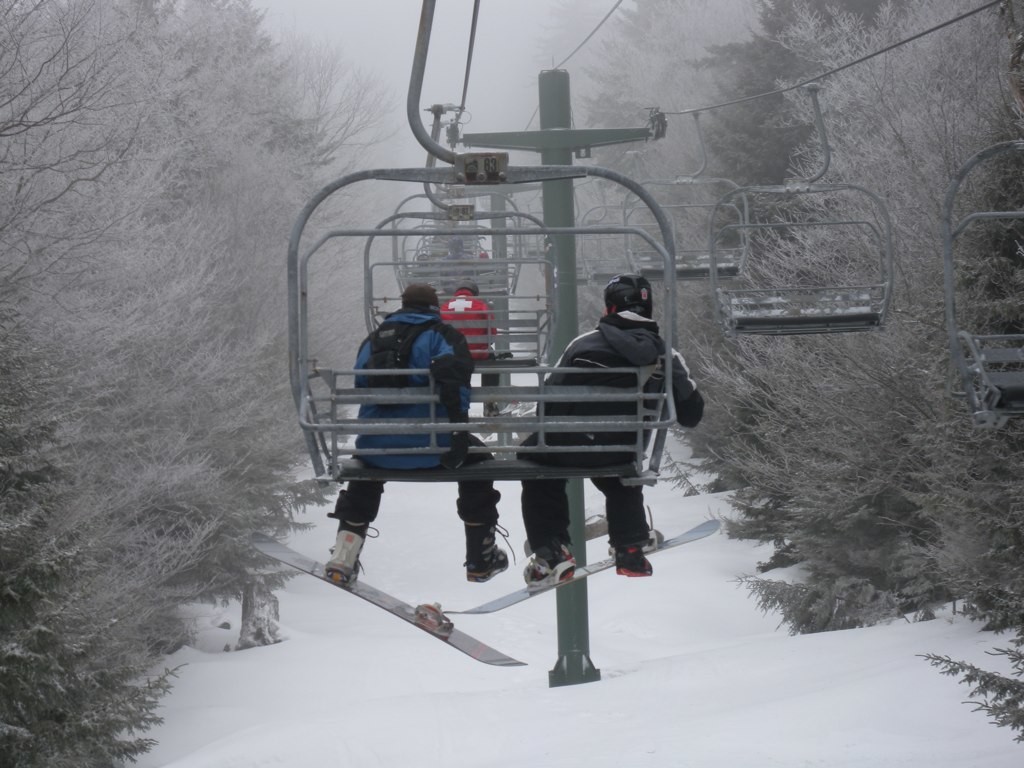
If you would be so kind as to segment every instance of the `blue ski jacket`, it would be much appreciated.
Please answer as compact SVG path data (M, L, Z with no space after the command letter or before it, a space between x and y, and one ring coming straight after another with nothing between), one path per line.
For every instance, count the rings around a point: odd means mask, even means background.
M436 327L419 335L412 347L408 364L409 369L429 369L437 383L441 402L437 409L437 421L467 421L470 399L470 382L474 364L465 338L455 328L440 322L439 312L417 307L402 309L387 316L383 323L405 323L412 324L437 323ZM430 433L359 435L356 440L356 448L393 448L395 452L384 455L360 456L361 460L370 466L394 469L413 469L439 466L441 454L402 454L401 448L425 447L430 445ZM430 419L430 404L367 404L360 405L358 417L370 419ZM356 370L365 370L371 354L371 343L368 337L360 346L355 365ZM410 387L429 386L429 376L412 375L409 382ZM372 377L356 375L355 382L357 389L373 386ZM437 433L437 445L446 448L450 447L450 432Z

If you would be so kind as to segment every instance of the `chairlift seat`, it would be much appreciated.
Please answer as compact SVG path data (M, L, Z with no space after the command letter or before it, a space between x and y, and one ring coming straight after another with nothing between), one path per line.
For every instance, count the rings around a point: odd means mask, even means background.
M976 405L973 414L975 425L993 427L1001 426L1011 417L1024 415L1024 341L1024 335L977 335L961 332L960 337L964 349L963 358L966 385L970 388L971 399Z
M719 291L726 333L733 334L741 333L775 335L870 331L882 328L885 285L869 286L759 290Z
M884 327L890 301L893 272L893 253L891 225L887 209L878 195L854 184L810 184L798 186L785 185L737 188L721 199L717 206L728 205L734 196L745 195L758 205L775 200L787 200L796 195L824 195L836 212L807 218L781 218L769 216L712 227L709 239L709 274L716 315L727 335L750 334L779 335L871 331ZM832 285L823 284L832 274L830 265L818 266L812 278L810 271L791 270L787 279L779 280L769 268L766 273L753 267L764 255L762 249L752 245L753 254L747 257L748 287L719 287L720 267L734 262L723 258L733 250L721 246L722 239L729 236L762 233L765 237L799 230L849 233L853 251L844 247L841 260L858 266ZM791 260L799 259L802 240L794 237L789 243ZM860 206L868 206L869 213L859 213ZM851 213L843 212L853 205Z
M881 328L881 313L866 312L845 314L797 315L788 317L752 316L736 319L733 328L736 333L782 335L790 334L833 333L847 331L867 331Z
M530 259L517 258L507 266L509 279L491 305L498 331L509 328L502 320L520 317L520 311L533 312L529 329L533 342L498 333L494 349L520 355L522 361L496 360L483 367L517 382L533 377L534 386L473 387L473 403L518 403L512 414L479 417L472 408L468 421L452 423L438 414L441 399L429 370L388 370L379 374L421 376L429 385L409 388L355 387L356 377L372 377L373 371L323 367L315 354L321 335L310 333L310 265L337 256L337 250L323 247L340 238L365 238L363 280L367 329L373 330L401 299L403 254L421 253L393 248L391 261L380 260L374 242L384 236L395 240L423 235L420 228L330 228L300 253L304 230L315 209L329 197L357 182L373 180L433 183L450 182L457 174L453 169L429 168L419 169L382 169L352 173L323 187L301 211L288 243L288 331L291 389L315 475L320 480L364 477L382 480L457 481L465 477L521 480L542 477L620 476L625 483L652 484L658 475L667 433L676 420L672 398L672 365L664 360L664 391L656 393L642 391L648 368L600 369L621 384L623 375L633 374L629 386L552 386L547 384L549 374L580 374L580 370L523 364L546 358L559 291L558 259L534 245L541 281L534 297L516 288L516 280ZM486 436L483 448L470 447L470 453L489 452L494 460L454 470L425 470L370 467L372 456L425 453L440 456L447 452L445 436L456 431ZM538 221L531 227L490 226L484 233L491 238L556 238L564 236L634 234L648 242L671 265L672 253L660 243L673 241L667 224L662 220L660 242L645 232L626 227L549 227ZM638 184L616 172L596 166L543 166L508 169L504 183L513 184L593 177L604 178L629 188L655 210L659 207ZM675 332L676 282L667 280L661 288L666 316L661 326L667 348L672 348ZM456 279L459 265L491 270L507 260L437 260L435 280ZM379 418L358 418L360 405L419 404L397 419L391 408L378 412ZM627 404L605 415L588 409L547 407L559 403L601 403L606 401ZM358 440L361 435L413 436L413 440ZM573 454L561 460L571 462L582 453L581 466L563 466L549 454ZM462 234L459 226L437 226L434 235ZM608 435L574 441L563 436L591 432ZM594 466L594 454L604 453L612 466ZM537 433L537 443L524 439Z
M706 280L710 275L710 265L697 260L689 263L677 263L675 269L676 280ZM723 279L736 277L740 274L739 264L718 264L717 269L718 277ZM659 280L664 279L665 271L662 267L648 266L641 266L639 273L650 280Z

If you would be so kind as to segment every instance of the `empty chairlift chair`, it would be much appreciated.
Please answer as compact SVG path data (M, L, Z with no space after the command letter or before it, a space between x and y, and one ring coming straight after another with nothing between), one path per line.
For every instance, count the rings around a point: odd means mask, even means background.
M638 272L637 265L630 259L628 245L624 245L624 237L619 234L600 233L589 235L579 235L576 239L577 261L577 274L579 281L601 286L617 274ZM621 206L603 204L592 207L576 218L581 227L624 225Z
M717 204L710 223L709 254L711 291L717 319L727 335L748 334L782 335L867 331L883 328L890 301L893 276L893 251L891 225L887 209L877 194L852 184L801 184L741 187L726 194ZM742 277L726 285L720 282L719 264L724 249L742 231L750 238ZM740 195L750 202L750 221L736 221L732 211Z
M983 281L977 273L986 260L1012 259L1019 262L1024 252L1024 225L1013 221L1024 219L1024 209L963 212L957 208L964 205L963 185L970 174L985 165L990 174L997 171L996 159L1015 161L1008 174L1018 180L1024 156L1024 141L1010 141L991 146L972 156L958 171L947 190L942 218L946 320L951 358L962 387L960 394L965 399L976 426L992 428L1004 425L1008 419L1024 416L1024 338L1022 317L1006 317L1006 309L995 308L986 318L984 302L999 303L1000 297L991 295L1000 291L995 274ZM959 282L958 260L961 268L972 262L973 287L966 287ZM1002 301L1010 300L1013 306L1020 306L1019 296L1003 296ZM1012 250L1003 256L993 252L999 245ZM998 184L990 178L980 186L991 189ZM965 306L958 309L958 293ZM968 250L972 253L970 261L965 257ZM959 313L971 317L968 323Z
M705 176L708 158L698 110L692 114L700 162L699 167L691 173L670 179L651 179L641 182L649 191L660 190L659 203L670 219L676 241L674 278L678 280L704 280L710 277L710 256L707 245L708 218L716 209L718 200L724 192L737 190L739 185L729 179ZM718 243L716 271L719 278L736 277L742 270L748 249L749 233L744 228L732 232L731 239ZM659 255L636 238L627 238L627 248L634 270L652 280L664 280L665 274ZM658 229L648 209L633 195L627 194L623 202L623 221L656 234ZM742 224L750 220L746 196L740 193L730 203L717 209L719 216L732 215L734 223Z
M738 185L726 179L694 176L662 181L650 180L642 182L647 187L672 187L674 202L661 202L662 209L669 215L677 243L674 276L676 280L707 280L710 276L711 258L707 244L708 218L714 213L738 225L746 223L750 217L746 196L741 190L730 202L719 205L717 199L722 190L739 190ZM749 231L739 226L717 244L715 269L719 278L733 278L742 271L749 247ZM636 237L628 239L627 250L635 271L652 280L664 280L665 274L660 256ZM625 204L623 218L626 224L640 227L654 234L658 229L647 207L629 195Z

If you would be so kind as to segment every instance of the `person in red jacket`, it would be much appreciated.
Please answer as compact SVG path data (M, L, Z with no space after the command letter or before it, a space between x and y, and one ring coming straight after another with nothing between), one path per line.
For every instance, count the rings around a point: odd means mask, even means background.
M479 287L472 279L464 278L456 283L453 298L443 304L441 310L442 320L459 330L467 340L471 355L475 361L494 359L493 345L497 331L495 325L493 312L487 302L479 297ZM481 382L484 388L498 386L501 378L495 373L483 373ZM486 416L496 416L500 409L497 403L485 403L484 412Z

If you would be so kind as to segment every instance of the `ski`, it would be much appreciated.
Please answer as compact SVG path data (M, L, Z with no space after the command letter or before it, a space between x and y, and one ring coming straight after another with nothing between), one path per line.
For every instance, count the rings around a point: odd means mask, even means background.
M558 583L537 588L526 587L466 610L448 610L447 614L481 614L495 612L566 585L574 583L614 566L614 557L610 557L589 565L577 567L572 577ZM720 525L719 520L708 520L693 528L672 538L665 539L654 548L647 550L647 554L653 554L707 537L719 529Z
M457 629L437 604L424 604L413 606L359 580L349 585L339 585L325 576L323 564L301 554L274 538L255 532L251 538L252 546L265 555L295 569L308 574L364 600L388 612L478 661L495 666L524 666L523 662L510 657Z

